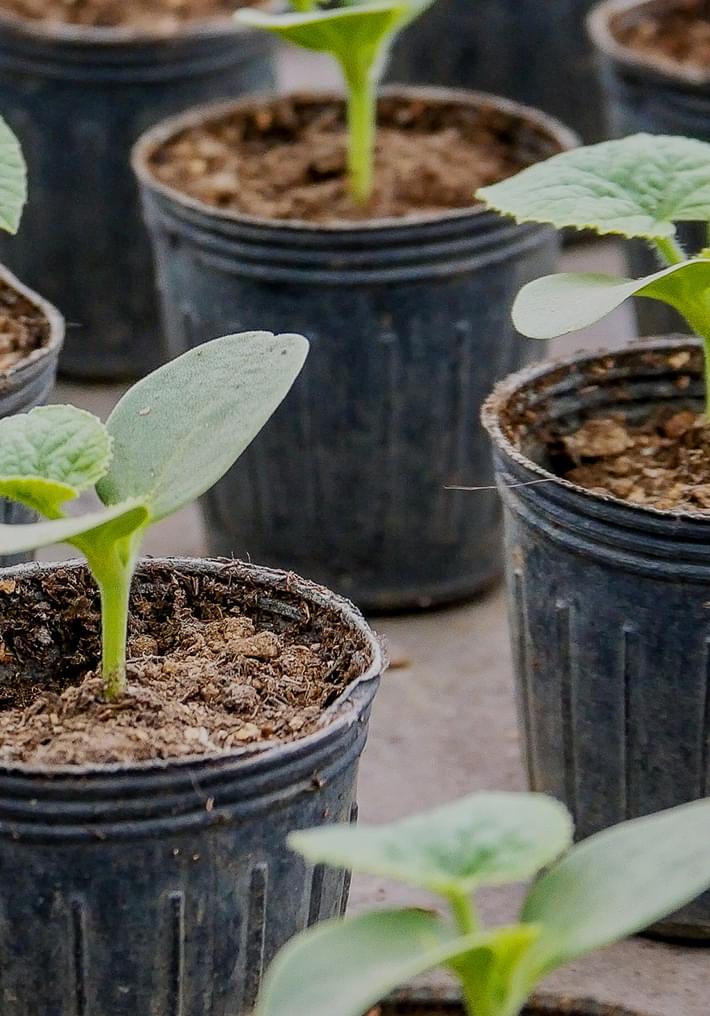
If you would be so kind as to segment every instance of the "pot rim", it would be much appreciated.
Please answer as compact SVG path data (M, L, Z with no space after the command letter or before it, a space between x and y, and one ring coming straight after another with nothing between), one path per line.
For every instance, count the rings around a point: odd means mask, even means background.
M124 26L109 27L76 25L59 22L33 21L3 10L0 14L0 32L8 32L38 43L63 44L89 48L93 47L136 46L165 43L206 40L232 36L239 37L255 32L250 26L243 25L230 15L219 15L186 21L175 30L169 32ZM266 9L275 4L277 0L267 0Z
M580 1010L587 1016L645 1016L637 1010L620 1009L614 1004L605 1003L582 996L572 996L548 992L535 993L529 998L523 1016L562 1016L566 1013L570 1016L578 1016ZM457 1016L457 1010L463 1016L462 998L459 990L448 987L438 988L406 988L396 991L383 1000L383 1005L443 1006L451 1010L450 1016Z
M536 476L538 482L544 481L568 490L592 503L614 505L640 520L644 517L665 521L688 520L710 526L710 512L696 512L686 509L663 509L631 503L608 493L597 493L556 475L523 454L506 433L501 421L502 412L510 399L521 391L546 376L568 368L576 368L602 360L606 360L645 351L663 352L690 347L694 349L702 348L700 341L692 336L670 335L637 339L620 349L584 351L546 359L509 375L497 384L484 402L481 412L481 421L495 448L502 450L515 463Z
M611 28L612 19L628 12L646 7L670 7L677 6L677 0L603 0L591 8L586 19L587 31L592 41L605 56L631 70L643 71L650 75L679 84L696 88L710 85L710 71L695 65L684 65L665 56L643 53L621 43L614 34Z
M131 154L131 164L141 186L182 207L214 220L270 228L315 233L332 233L375 232L394 228L416 228L423 223L453 221L491 213L483 204L476 204L463 208L399 217L318 223L297 219L265 218L216 207L186 194L156 179L150 167L150 160L155 151L180 131L243 109L288 98L301 102L343 101L344 93L333 89L315 90L273 91L253 94L236 100L224 100L193 107L179 114L163 119L143 133L134 144ZM435 86L411 86L394 84L381 87L378 92L379 98L398 97L417 99L429 104L450 102L465 105L492 105L500 111L524 120L543 131L565 151L580 144L580 138L557 119L535 108L486 92Z
M0 380L21 380L23 373L45 358L58 355L63 345L65 333L65 319L56 307L36 292L27 286L4 265L0 263L0 280L23 296L42 312L49 324L49 338L47 343L36 349L7 369L0 371Z
M143 556L138 561L137 570L150 565L195 573L214 574L229 568L235 569L237 581L250 577L259 585L267 589L287 580L291 591L305 600L331 609L353 629L358 631L370 649L371 661L365 670L345 688L336 701L323 711L317 730L288 742L269 742L222 752L129 762L43 765L34 763L0 761L0 781L8 777L54 777L74 779L78 777L106 777L135 774L147 775L220 763L240 761L267 764L278 755L281 767L338 735L340 730L351 725L356 718L359 693L373 694L379 679L388 666L388 658L383 643L370 627L358 608L347 599L318 584L291 573L234 559L183 557L157 557ZM3 578L29 578L40 573L69 568L88 568L84 559L69 559L55 562L32 562L3 569Z

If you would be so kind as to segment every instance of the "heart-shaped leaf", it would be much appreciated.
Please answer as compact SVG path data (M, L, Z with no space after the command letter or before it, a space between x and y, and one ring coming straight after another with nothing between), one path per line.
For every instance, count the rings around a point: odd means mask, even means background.
M296 937L275 958L266 976L254 1016L361 1016L393 989L417 975L453 959L462 952L475 947L479 936L460 938L434 914L419 910L372 912L346 921L334 921L323 923Z
M704 294L710 287L710 259L695 259L659 271L644 278L633 280L595 273L565 273L543 277L528 284L520 291L513 307L513 320L516 327L522 334L532 338L549 339L583 328L604 317L632 296L651 298L670 304L684 314L692 313L699 294Z
M96 487L104 504L115 504L135 496L148 502L152 521L156 521L180 509L210 488L230 467L252 441L287 394L302 367L308 351L308 343L302 336L253 332L224 337L194 348L149 375L130 389L119 402L106 424L114 442L114 455L109 471Z
M0 117L0 228L13 234L18 230L27 195L27 171L19 142L5 121Z
M538 970L545 973L580 956L639 931L685 904L710 887L710 798L619 825L594 836L575 847L532 887L523 909L522 918L539 926L543 930L532 951Z
M145 505L135 499L131 499L127 502L76 517L65 518L28 524L10 525L0 524L0 555L14 555L47 546L55 543L72 542L77 538L110 529L115 540L131 534L146 523L148 516L148 511Z
M566 850L572 841L572 823L567 809L551 798L541 794L505 793L479 793L428 812L380 827L334 825L292 834L288 842L310 861L392 878L419 886L444 895L469 893L480 884L505 884L531 877Z
M91 414L71 406L37 407L29 412L0 420L0 495L14 499L51 518L61 515L60 506L94 485L106 472L111 456L111 440L105 426Z
M478 196L492 208L521 222L549 223L559 228L573 227L596 232L656 240L674 237L676 221L710 221L710 144L689 138L639 134L620 140L610 141L565 152L530 167L502 182L479 190Z

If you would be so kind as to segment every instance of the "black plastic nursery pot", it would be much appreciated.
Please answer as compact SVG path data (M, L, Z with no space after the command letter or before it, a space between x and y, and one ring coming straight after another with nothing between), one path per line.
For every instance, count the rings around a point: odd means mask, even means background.
M135 595L145 596L155 580L194 584L207 578L224 580L249 615L274 624L301 624L318 633L324 615L343 625L343 650L360 673L324 714L316 732L288 743L169 761L55 767L0 763L0 982L3 1013L30 1016L78 1013L106 1016L202 1014L206 1016L242 1016L251 1011L263 970L286 940L309 924L342 911L349 890L345 873L319 867L311 869L284 844L289 830L354 819L356 772L367 731L370 708L384 664L379 644L357 611L346 601L296 576L243 564L180 559L144 561L134 582ZM54 595L43 583L65 570L83 568L76 563L20 566L5 575L31 585L39 599Z
M0 370L0 419L28 411L34 407L45 403L56 378L58 357L64 340L65 324L63 317L54 307L26 286L0 264L0 284L8 286L40 310L47 322L49 335L47 343L7 370ZM16 503L0 497L0 523L21 523L32 521L34 517L31 511ZM30 560L30 553L7 557L0 556L0 568Z
M682 7L684 0L606 0L593 8L588 19L589 32L597 50L610 130L613 136L622 137L639 132L687 136L710 142L710 71L693 65L682 64L664 56L641 52L621 42L616 34L622 29L628 29L655 15ZM687 324L673 309L656 301L638 300L636 308L640 334L658 334L670 331L689 331ZM628 264L633 277L641 277L658 269L660 260L647 245L639 241L628 245ZM679 227L679 236L690 252L697 252L705 246L705 225L682 223Z
M558 243L547 227L516 225L479 206L425 217L320 226L298 221L256 219L203 204L157 181L150 168L151 153L182 129L248 106L243 103L201 108L157 126L143 137L133 153L158 266L166 330L175 353L220 334L253 328L301 330L312 342L309 365L284 404L230 474L204 499L210 547L216 555L248 556L313 576L368 609L401 609L463 599L490 585L500 573L500 514L495 494L481 494L472 515L470 495L445 489L448 484L492 484L489 449L476 415L493 381L534 355L530 345L520 342L509 321L509 308L520 284L553 267ZM539 159L574 143L572 134L542 114L493 97L438 89L388 91L387 100L414 96L426 103L489 105L511 121L511 134ZM323 95L298 96L302 103L323 102Z
M150 37L128 29L41 25L0 14L0 109L22 142L30 173L30 198L18 237L0 239L0 255L16 272L61 307L70 324L60 366L61 373L93 381L141 377L167 358L161 336L149 241L141 217L138 192L129 164L130 149L137 136L152 123L195 102L223 98L272 85L272 42L267 33L245 30L228 18L190 24L175 35Z
M373 1016L465 1016L465 1009L456 994L449 990L418 989L398 992L374 1010ZM578 1000L550 995L540 995L533 998L524 1010L522 1016L643 1016L643 1014L589 1000Z
M557 117L580 133L588 143L605 137L602 94L595 70L593 51L585 31L584 21L592 0L557 0L553 3L524 0L438 0L435 4L407 28L395 43L388 75L391 80L399 82L424 83L485 90L533 105Z
M632 421L641 421L655 406L702 408L702 352L695 341L678 337L649 340L616 353L584 354L526 369L501 383L484 407L483 420L493 440L497 481L505 509L506 549L511 625L520 719L531 787L557 796L572 811L580 839L618 822L710 795L710 700L708 678L710 663L710 515L646 508L584 489L553 474L548 451L550 436L569 433L591 416L622 412ZM670 937L710 940L710 893L654 929Z

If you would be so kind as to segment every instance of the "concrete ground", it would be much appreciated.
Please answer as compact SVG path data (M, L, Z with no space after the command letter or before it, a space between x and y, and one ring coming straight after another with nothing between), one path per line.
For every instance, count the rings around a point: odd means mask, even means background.
M393 819L479 789L519 789L524 785L514 713L512 680L503 591L499 589L470 605L406 617L377 619L376 628L386 637L397 666L386 677L375 706L370 740L362 765L360 791L362 820L378 822ZM588 998L636 1010L644 1016L709 1016L708 985L710 954L703 950L674 947L637 939L575 964L550 980L550 988L575 998ZM191 508L155 527L146 541L147 553L197 555L203 552L203 532L197 509ZM629 310L622 310L595 328L556 345L552 352L620 345L633 331ZM59 384L54 401L70 401L105 418L123 389L117 386L93 387ZM564 266L613 271L621 267L619 250L607 241L570 250L563 256ZM351 907L373 904L411 902L420 898L408 890L375 880L355 879ZM284 67L283 82L290 86L337 81L326 63L310 63L298 53ZM520 893L505 890L483 896L483 910L493 921L512 919ZM67 557L63 548L53 548L41 554L45 560Z

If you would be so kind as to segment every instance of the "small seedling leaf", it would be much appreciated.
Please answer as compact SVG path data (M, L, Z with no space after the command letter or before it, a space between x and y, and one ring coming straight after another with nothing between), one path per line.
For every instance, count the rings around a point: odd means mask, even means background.
M14 235L18 230L22 213L27 197L27 173L25 161L18 140L5 121L0 117L0 228Z
M706 221L710 219L710 143L687 138L639 134L620 140L610 141L562 153L535 165L500 183L480 189L477 195L491 207L522 222L549 223L559 228L574 228L651 240L669 238L675 235L674 223L682 221Z
M565 808L551 798L541 794L479 793L428 812L380 827L337 825L292 834L288 842L310 861L387 877L414 884L441 894L468 893L481 884L505 884L531 877L565 851L572 841L572 822Z
M470 994L476 1016L517 1016L539 977L528 961L532 947L539 937L541 929L533 923L500 928L491 932L485 945L459 956L448 965L462 980Z
M543 277L526 285L517 296L513 309L513 322L521 333L531 338L550 339L585 327L599 320L620 306L624 301L633 296L652 298L669 304L684 313L692 305L698 294L710 288L710 259L696 259L661 270L638 280L633 280L595 273L566 273Z
M93 486L106 472L111 456L111 441L105 426L90 413L68 406L37 407L28 413L0 419L0 494L18 501L50 517L59 516L62 504L77 497L80 492Z
M524 905L522 919L542 927L541 935L532 951L538 968L543 973L639 931L689 902L710 886L710 798L614 827L594 836L575 847L533 886Z
M425 4L412 4L409 0L373 0L358 5L326 10L308 10L285 14L271 14L252 8L244 8L237 12L237 18L249 26L274 32L289 42L311 50L333 54L347 70L353 61L369 62L388 37L418 14Z
M96 487L104 504L115 504L134 496L149 502L152 521L156 521L178 510L208 490L230 467L252 441L287 394L302 367L308 351L308 343L302 336L253 332L224 337L192 349L137 383L119 402L106 424L114 442L114 456L109 471Z
M56 543L71 542L76 538L111 528L115 539L129 535L144 524L148 518L148 511L144 504L133 499L125 503L106 508L77 517L65 518L28 524L10 525L0 524L0 555L12 555L33 550Z
M419 910L372 912L346 921L332 921L321 924L294 939L280 952L267 973L254 1016L361 1016L393 989L420 973L452 960L463 951L475 947L478 937L460 938L434 914Z

